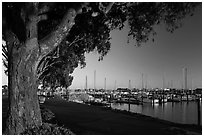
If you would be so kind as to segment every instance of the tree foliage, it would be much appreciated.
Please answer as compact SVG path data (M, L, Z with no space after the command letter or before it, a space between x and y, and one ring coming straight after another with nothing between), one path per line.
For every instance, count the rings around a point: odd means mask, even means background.
M184 2L170 3L163 3L153 2L149 3L127 2L122 2L110 4L111 3L97 3L91 2L82 7L80 14L77 14L74 20L75 24L71 28L68 34L63 39L59 46L56 47L42 58L38 66L38 70L37 72L39 80L45 81L49 83L65 85L69 86L73 78L70 74L73 73L74 69L80 65L81 67L85 67L85 53L96 51L100 54L99 60L103 59L110 49L111 45L110 40L110 32L115 29L122 30L126 23L129 27L128 37L133 39L136 41L136 45L139 46L144 42L148 41L150 37L153 40L155 33L154 26L162 23L166 25L167 31L172 32L181 26L181 20L189 13L191 16L196 6L200 5L200 3L188 3ZM44 39L48 35L52 33L52 31L56 30L69 9L83 3L38 3L38 8L42 9L38 14L41 19L38 24L38 38L39 42ZM12 30L12 31L22 44L26 41L26 28L25 23L28 19L23 17L24 10L28 15L33 9L26 3L3 3L3 40L6 35L6 29ZM7 59L8 51L3 45L3 54ZM4 61L4 65L8 67L6 61ZM109 6L108 10L104 9Z

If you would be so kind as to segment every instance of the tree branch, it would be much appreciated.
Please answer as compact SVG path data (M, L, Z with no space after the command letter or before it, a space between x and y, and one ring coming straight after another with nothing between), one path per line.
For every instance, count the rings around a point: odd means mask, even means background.
M45 75L42 75L52 67L54 68L54 66L53 65L57 64L57 63L62 63L62 61L61 60L53 62L51 64L49 64L49 61L46 63L47 65L45 65L41 68L41 70L39 74L37 74L38 80L40 77L44 77ZM49 64L49 65L48 65Z
M74 19L76 15L76 11L73 9L69 9L62 20L60 24L58 25L56 30L52 32L47 36L41 40L39 42L41 49L42 54L45 54L51 50L55 47L59 45L61 42L67 35L70 30L74 24Z
M99 15L101 13L103 13L104 15L108 15L107 14L111 9L114 4L114 2L109 2L108 5L105 6L103 3L104 2L99 2L98 6L98 10L100 11L94 11L92 14L93 17L95 17Z
M69 47L70 47L74 44L85 38L85 35L80 38L80 33L70 44L69 42Z
M37 23L38 23L43 20L46 20L47 19L47 15L43 14L44 15L39 15L37 18Z
M20 42L16 35L11 31L9 30L7 30L4 35L5 37L6 45L7 47L8 57L11 55L13 46L19 46L20 44Z
M2 52L3 50L2 55L4 53L7 57L8 55L7 45L3 45L2 43Z
M47 19L47 15L46 15L48 11L52 8L53 4L54 3L45 3L42 5L43 6L38 9L37 17L38 15L37 22L43 21L41 20L46 20Z
M44 14L49 11L49 10L53 3L45 3L42 8L39 9L38 14L39 15Z
M72 8L67 11L61 22L53 32L52 32L41 40L39 42L41 52L41 56L40 54L38 61L39 62L55 48L58 46L69 33L69 32L75 23L74 20L77 14L80 14L82 12L82 8L85 7L86 7L90 4L88 3L82 3L78 5L77 8L73 9ZM107 13L109 12L111 8L114 3L109 3L108 6L105 7L105 13ZM77 41L78 41L84 38L78 39L78 38L76 39L70 43L70 46ZM37 64L36 69L39 67Z
M81 9L84 7L88 7L89 3L79 3L77 7L74 9L69 9L63 18L61 22L54 31L41 40L39 42L41 49L42 55L46 54L47 53L55 47L59 45L62 41L68 34L72 27L75 23L74 20L77 14L79 14L83 11ZM114 3L108 3L108 5L102 8L104 8L104 10L105 14L109 12L112 7Z
M7 70L8 68L8 61L7 60L3 60L3 64L6 68Z
M115 2L110 2L106 7L105 13L107 14L111 9L114 3Z
M4 56L5 60L9 61L8 60L8 57L3 51L2 54Z

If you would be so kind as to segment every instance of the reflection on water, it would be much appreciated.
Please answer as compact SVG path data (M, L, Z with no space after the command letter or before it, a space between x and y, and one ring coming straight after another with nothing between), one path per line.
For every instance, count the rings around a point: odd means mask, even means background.
M139 105L131 104L130 107L130 111L132 112L139 113L150 116L166 120L171 121L176 123L189 124L197 124L198 122L198 118L197 103L195 102L188 102L176 103L168 102L166 103L161 105L159 104L151 105L153 104L147 104ZM128 112L128 104L126 104L112 103L111 106L112 108L116 109L127 110ZM201 111L200 112L202 113L202 102L200 102L200 107ZM202 117L202 115L203 114L199 115ZM202 118L199 119L202 121Z

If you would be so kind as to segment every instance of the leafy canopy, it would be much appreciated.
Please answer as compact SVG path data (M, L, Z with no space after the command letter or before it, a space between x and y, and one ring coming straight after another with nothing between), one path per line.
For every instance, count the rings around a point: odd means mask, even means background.
M39 64L38 73L40 80L50 83L58 83L62 85L70 85L73 77L69 76L78 65L85 68L85 53L96 51L100 54L99 60L103 59L110 49L111 45L110 40L110 32L115 29L122 30L126 23L129 27L128 37L136 41L136 45L139 46L144 42L148 41L151 37L153 40L155 33L154 26L162 23L166 25L167 31L172 32L181 26L181 20L190 13L191 16L196 6L200 5L202 3L188 3L184 2L168 3L148 2L142 3L126 2L114 3L109 11L104 13L104 8L110 3L95 3L91 2L86 6L82 8L82 12L75 17L75 23L68 34L58 47L57 47L45 57L43 58ZM68 9L74 7L79 3L39 3L39 7L47 7L49 10L41 14L46 14L48 19L38 22L38 39L39 41L54 30L60 22ZM3 3L3 17L6 21L6 26L10 27L20 40L21 41L25 41L25 35L26 29L21 17L21 9L30 7L25 7L25 3Z

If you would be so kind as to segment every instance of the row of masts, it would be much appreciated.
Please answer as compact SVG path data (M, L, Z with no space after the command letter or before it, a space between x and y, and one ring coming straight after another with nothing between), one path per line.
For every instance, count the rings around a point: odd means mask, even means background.
M188 88L187 86L188 84L187 78L188 80L187 73L187 69L185 66L182 71L183 71L183 82L181 82L181 87L183 90L187 90ZM146 77L145 82L144 84L144 74L143 73L141 74L142 80L142 89L147 89L148 86L147 81L147 74L145 77ZM163 89L165 89L166 88L165 83L166 83L165 78L165 73L163 73L162 77L163 85ZM96 90L96 70L94 70L94 90ZM173 87L173 80L171 80L170 83L168 81L168 87L174 88ZM88 87L87 76L86 77L85 88L87 91ZM106 90L106 76L104 79L104 90ZM129 84L128 87L129 89L133 88L131 86L131 80L129 80ZM117 81L115 79L114 85L114 89L116 89L116 85ZM193 89L193 80L190 82L192 82L191 85L191 89Z
M94 90L96 90L96 70L94 70ZM85 89L89 89L88 88L87 76L86 76ZM104 90L106 90L106 78L105 76L104 83ZM115 86L114 86L116 90L116 79L115 81Z

